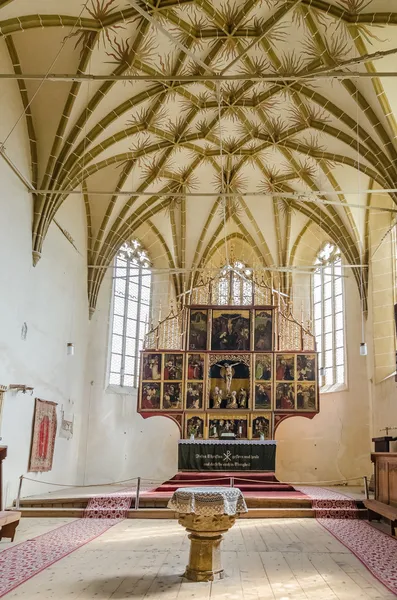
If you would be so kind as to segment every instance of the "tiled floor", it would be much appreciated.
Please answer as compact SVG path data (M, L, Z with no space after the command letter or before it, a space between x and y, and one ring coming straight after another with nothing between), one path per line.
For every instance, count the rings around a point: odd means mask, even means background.
M43 600L81 600L91 598L118 600L129 598L151 600L223 599L232 600L328 600L391 599L396 597L380 584L353 555L313 519L263 519L259 520L241 520L226 534L223 546L223 560L227 578L214 583L193 583L180 579L187 561L189 543L186 533L176 521L124 520L98 538L53 565L6 596L7 600L39 598ZM41 534L70 520L64 519L23 519L18 530L16 543ZM0 550L10 547L10 543L0 542Z

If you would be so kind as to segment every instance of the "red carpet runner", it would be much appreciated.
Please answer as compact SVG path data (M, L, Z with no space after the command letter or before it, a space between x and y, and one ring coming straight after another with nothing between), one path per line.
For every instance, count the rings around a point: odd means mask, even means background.
M342 494L323 488L299 486L295 488L304 493L312 499L317 521L356 556L364 565L384 586L397 595L397 539L373 527L366 521L359 519L355 501Z
M83 518L64 525L44 534L11 547L0 553L0 598L6 594L53 564L99 536L126 517L130 505L136 489L105 495L92 497L88 504Z

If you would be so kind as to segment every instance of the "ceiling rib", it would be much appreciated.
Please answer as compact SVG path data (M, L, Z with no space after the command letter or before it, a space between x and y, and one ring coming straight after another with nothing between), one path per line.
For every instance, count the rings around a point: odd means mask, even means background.
M183 44L177 40L174 36L157 21L150 16L135 0L127 0L136 11L157 29L171 41L176 47L182 51L199 65L207 72L211 73L215 73L214 69L199 58L188 48ZM147 4L146 0L141 0L142 3L149 8L154 8Z
M273 15L271 20L269 20L267 28L265 27L260 36L252 41L249 45L222 70L221 73L223 75L233 66L239 62L244 56L246 56L251 49L261 42L262 39L267 35L269 31L279 20L287 15L287 13L296 8L303 0L293 0L293 1L284 5Z

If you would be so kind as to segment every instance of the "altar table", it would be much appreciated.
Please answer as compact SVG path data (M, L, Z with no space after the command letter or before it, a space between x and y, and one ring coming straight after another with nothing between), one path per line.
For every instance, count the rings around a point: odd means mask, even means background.
M238 488L218 487L199 487L177 488L168 504L169 508L179 513L178 522L189 532L190 546L189 562L184 575L187 579L194 581L210 581L223 578L224 572L222 568L220 546L224 533L233 526L239 513L248 511L242 492Z
M231 441L215 440L179 440L178 449L178 471L185 471L267 471L275 471L276 441L272 440L235 440Z

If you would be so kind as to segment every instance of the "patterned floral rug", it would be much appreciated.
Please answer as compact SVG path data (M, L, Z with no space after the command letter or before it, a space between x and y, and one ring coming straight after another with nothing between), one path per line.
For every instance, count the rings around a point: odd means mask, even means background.
M99 519L123 519L127 517L128 511L131 506L132 501L135 496L135 488L133 489L127 489L107 495L99 495L91 497L84 512L84 518Z
M312 506L315 510L316 518L319 519L323 518L344 519L356 519L360 516L357 510L357 504L355 500L345 495L326 488L322 488L313 486L295 486L295 489L309 497L312 501Z
M359 519L356 502L352 499L345 495L325 488L309 487L304 486L295 488L311 498L317 521L356 556L377 579L392 592L397 595L397 539L373 527L366 521Z
M135 493L135 488L107 495L93 496L90 500L82 518L57 528L49 532L11 547L0 553L0 598L26 581L61 559L99 536L125 518Z
M397 539L377 529L370 525L366 521L359 519L347 519L321 518L317 521L325 528L355 555L378 580L391 591L397 595Z

